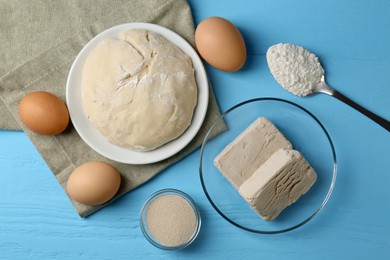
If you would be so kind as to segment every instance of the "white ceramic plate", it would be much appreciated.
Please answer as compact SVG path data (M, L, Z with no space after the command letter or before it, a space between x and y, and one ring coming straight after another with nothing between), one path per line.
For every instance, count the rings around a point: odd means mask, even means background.
M99 34L90 41L80 52L76 58L70 70L67 81L66 90L66 98L71 120L76 130L84 141L93 149L100 154L112 160L129 164L145 164L157 162L165 159L175 154L185 147L194 137L202 125L207 110L209 95L208 82L205 70L202 62L196 52L189 43L177 34L166 28L154 24L142 23L130 23L116 26L109 29ZM82 103L81 90L82 69L87 56L94 48L97 44L106 39L118 37L122 33L131 29L144 29L159 33L177 46L191 58L195 70L195 74L198 90L198 102L194 112L192 122L188 129L178 138L152 151L142 152L127 149L111 143L102 135L98 132L87 118L84 112Z

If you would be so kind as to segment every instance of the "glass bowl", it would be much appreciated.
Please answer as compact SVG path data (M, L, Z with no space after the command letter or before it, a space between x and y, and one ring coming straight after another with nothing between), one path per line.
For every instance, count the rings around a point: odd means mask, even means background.
M250 232L265 234L276 234L291 231L304 225L316 216L324 207L328 201L336 181L337 170L336 155L333 143L327 131L321 122L310 112L301 106L285 99L269 98L258 98L245 101L234 106L221 115L214 123L206 135L201 148L199 170L201 184L207 198L215 210L226 220L237 227ZM222 176L214 165L214 158L230 143L255 120L260 117L266 117L275 125L292 144L294 149L301 153L317 173L317 180L308 192L300 197L296 202L286 208L275 220L268 222L255 213L226 178ZM216 127L224 122L227 126L227 130L213 138Z
M161 249L168 250L175 250L182 249L186 247L192 243L196 238L200 230L201 222L201 218L199 210L194 200L187 194L179 190L175 189L167 188L169 189L163 189L156 192L151 195L146 201L142 208L140 216L140 226L143 234L148 241L155 246ZM162 243L154 237L151 231L149 230L147 222L147 215L150 205L157 199L166 195L173 195L178 196L184 199L190 205L194 212L195 216L195 222L196 220L194 231L187 240L180 244L172 246L167 245ZM178 214L172 211L172 215L178 215ZM176 226L169 226L174 229ZM165 224L164 222L159 224Z

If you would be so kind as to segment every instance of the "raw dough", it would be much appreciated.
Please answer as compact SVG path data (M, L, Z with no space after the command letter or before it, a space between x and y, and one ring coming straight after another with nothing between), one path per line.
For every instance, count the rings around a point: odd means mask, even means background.
M139 29L134 29L123 34L120 39L112 39L106 40L97 45L88 56L83 70L82 85L82 94L84 110L88 117L96 128L112 143L132 149L143 151L152 150L180 136L190 124L197 101L197 88L191 58L162 36L156 33Z

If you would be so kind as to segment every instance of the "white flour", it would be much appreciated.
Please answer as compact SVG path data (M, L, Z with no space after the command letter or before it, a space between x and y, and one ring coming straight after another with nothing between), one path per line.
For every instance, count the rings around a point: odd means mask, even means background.
M312 94L316 86L321 80L322 76L324 75L324 71L317 57L302 47L296 45L279 43L281 44L272 45L268 50L266 55L269 68L276 81L284 88L291 93L298 96L306 96Z

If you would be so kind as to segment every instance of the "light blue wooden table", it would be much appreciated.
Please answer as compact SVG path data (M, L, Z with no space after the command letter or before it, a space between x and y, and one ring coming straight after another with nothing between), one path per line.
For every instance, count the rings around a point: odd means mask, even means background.
M390 259L390 134L361 114L335 99L325 95L319 95L309 98L300 98L293 96L278 86L270 74L266 64L265 53L270 45L281 42L290 42L304 46L319 56L325 68L328 83L354 100L385 118L390 120L390 0L363 1L331 0L326 1L254 0L239 1L227 0L222 1L190 0L196 25L207 16L222 16L233 22L242 32L248 47L248 60L244 69L236 73L223 73L207 65L207 69L220 106L223 111L237 103L250 98L267 96L278 97L293 101L308 109L321 120L328 130L334 142L338 158L338 177L334 192L325 210L309 224L293 232L277 235L261 235L244 232L225 221L214 211L202 191L198 173L199 150L166 170L151 181L120 199L108 207L86 219L80 219L60 186L25 134L21 132L0 131L0 259L180 259L184 258L199 259L207 258L214 259ZM198 203L203 219L202 229L197 241L185 250L174 252L162 251L152 246L143 236L139 227L139 211L146 198L155 191L167 187L178 188L190 194Z

